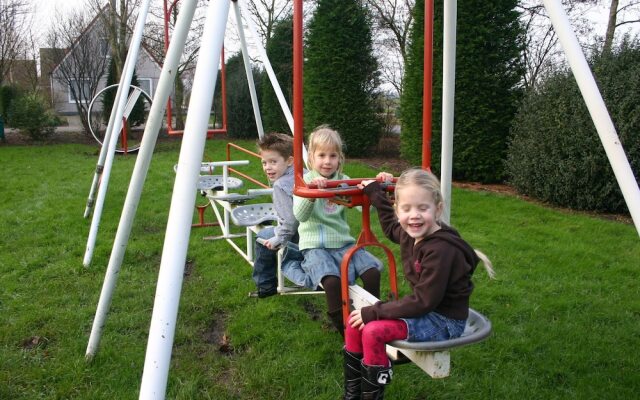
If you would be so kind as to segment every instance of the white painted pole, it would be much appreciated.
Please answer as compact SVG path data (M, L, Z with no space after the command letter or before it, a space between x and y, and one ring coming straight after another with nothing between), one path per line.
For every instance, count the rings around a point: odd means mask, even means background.
M283 93L271 64L267 56L266 51L260 43L256 43L256 47L258 52L258 58L263 62L264 66L280 105L291 131L293 132L293 117L289 106ZM245 18L246 23L253 38L257 41L259 37L256 30L254 22L251 18ZM244 0L238 0L234 6L236 7L240 6L244 15L249 15Z
M109 120L105 133L99 155L95 171L85 209L84 216L85 219L91 215L95 202L95 197L99 187L104 167L107 152L110 147L109 144L113 136L113 129L115 118L117 114L117 107L123 94L122 85L118 85ZM127 70L130 59L126 58L123 70ZM91 115L88 114L88 121L91 121ZM90 113L91 107L89 107L88 113Z
M445 205L442 218L445 223L450 223L452 186L453 141L454 127L455 72L456 36L457 1L444 1L443 46L443 71L442 120L441 180L441 190L445 201Z
M165 107L172 91L179 63L197 4L197 0L185 0L178 16L173 37L167 52L140 146L120 221L113 246L91 332L85 358L90 361L97 352L106 318L109 309L134 219L161 125L163 121Z
M138 56L147 15L149 10L150 0L144 0L142 3L131 40L129 49L125 63L126 68L123 72L118 89L118 93L122 93L118 98L116 113L115 118L112 111L110 121L113 116L113 128L108 145L103 144L103 148L107 146L104 168L98 190L98 194L96 202L84 257L83 264L86 268L90 265L94 249L101 216L109 180L119 134L122 126L122 119L133 74Z
M544 4L569 62L570 66L586 104L615 175L637 230L640 236L640 190L628 160L594 78L567 16L562 7L560 0L544 0Z
M251 34L256 42L256 46L258 53L258 58L262 61L281 108L292 133L294 129L292 113L270 62L263 46L259 43L257 31L254 23L251 18L244 18ZM250 15L246 7L245 0L238 0L234 6L239 5L244 15ZM303 159L306 164L308 156L306 147L303 143Z
M191 228L191 223L196 197L196 187L205 145L208 124L217 75L210 72L217 70L219 62L230 4L230 0L209 1L204 30L193 85L179 159L168 220L151 323L139 399L164 399L166 390L180 296Z
M254 82L250 58L244 33L244 29L240 9L236 2L234 2L234 12L236 19L243 57L243 59L251 100L259 138L262 139L264 135L264 130L262 122L258 100Z

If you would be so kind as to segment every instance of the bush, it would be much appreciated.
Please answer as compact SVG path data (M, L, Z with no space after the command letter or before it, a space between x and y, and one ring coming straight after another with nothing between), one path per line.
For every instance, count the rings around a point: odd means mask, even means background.
M8 120L8 112L13 101L18 95L18 89L14 86L0 86L0 115L5 121Z
M9 111L9 121L10 125L18 129L23 133L28 135L34 140L42 140L47 138L53 133L56 122L56 118L46 106L46 102L38 93L28 93L14 100Z
M572 74L568 71L562 71L551 77L536 91L529 94L523 103L513 125L506 166L510 182L519 192L553 204L575 209L619 213L628 211L599 137ZM637 44L624 43L613 55L595 57L591 64L620 139L637 177L640 172L640 49Z

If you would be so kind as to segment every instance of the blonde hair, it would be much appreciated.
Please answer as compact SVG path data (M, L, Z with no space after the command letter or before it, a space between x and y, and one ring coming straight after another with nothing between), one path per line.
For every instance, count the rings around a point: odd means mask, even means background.
M421 187L431 193L435 205L444 204L444 199L441 190L440 182L434 174L428 171L417 168L413 168L404 171L397 180L395 187L395 196L396 202L398 201L399 191L409 185L415 185ZM442 223L439 219L437 222Z
M421 187L431 193L433 200L436 205L444 203L444 199L441 190L440 182L436 176L430 172L417 168L412 168L403 172L397 180L395 187L395 193L396 205L399 197L399 191L410 185L415 185ZM474 248L475 253L482 262L490 279L495 279L495 271L489 258L482 252ZM441 225L443 223L439 218L436 222Z
M338 153L339 163L337 171L338 175L342 173L342 169L345 161L345 157L343 151L343 142L338 132L326 125L320 125L312 131L309 137L309 146L308 150L309 166L313 165L314 155L317 150L323 148L332 148Z

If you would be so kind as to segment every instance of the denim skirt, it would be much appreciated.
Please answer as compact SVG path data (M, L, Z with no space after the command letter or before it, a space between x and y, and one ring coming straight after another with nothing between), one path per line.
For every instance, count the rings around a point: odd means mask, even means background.
M406 322L408 329L408 335L406 341L415 342L442 341L460 337L464 331L466 324L466 320L459 320L448 318L436 312L431 312L421 317L415 318L401 318Z
M344 254L355 245L350 244L340 248L333 249L323 248L315 248L303 250L304 260L302 263L302 268L307 275L312 287L317 287L323 278L330 275L340 277L340 267ZM350 260L348 273L349 284L353 284L356 278L371 268L382 270L382 262L370 253L361 248L356 251L352 256Z

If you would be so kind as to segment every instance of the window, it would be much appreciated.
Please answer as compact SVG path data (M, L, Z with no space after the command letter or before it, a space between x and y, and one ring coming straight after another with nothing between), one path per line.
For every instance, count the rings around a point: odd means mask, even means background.
M107 38L101 38L99 43L99 47L100 55L103 57L109 57L110 55L110 48L109 43Z
M68 99L69 103L76 103L76 97L79 97L79 102L84 103L90 103L91 99L90 80L86 79L79 80L73 79L69 82L68 93Z
M152 89L153 91L152 83L152 79L150 78L137 78L138 84L138 85L145 93L149 95L149 97L153 98L153 96Z

